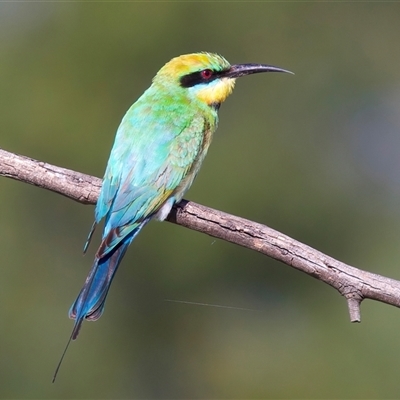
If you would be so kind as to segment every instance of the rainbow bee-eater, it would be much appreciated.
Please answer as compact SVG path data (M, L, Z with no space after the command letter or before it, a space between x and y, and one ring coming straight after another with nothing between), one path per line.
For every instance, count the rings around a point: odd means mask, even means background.
M231 93L238 77L261 72L290 72L274 66L259 64L244 64L232 65L220 55L203 52L176 57L163 66L153 79L152 84L125 114L117 131L114 144L109 158L95 212L95 220L84 249L86 251L96 225L105 217L102 239L89 274L82 289L68 314L75 322L69 342L77 338L83 320L97 320L102 314L107 294L116 271L128 247L139 232L151 219L164 220L175 203L179 202L190 187L200 168L206 155L218 123L218 109Z

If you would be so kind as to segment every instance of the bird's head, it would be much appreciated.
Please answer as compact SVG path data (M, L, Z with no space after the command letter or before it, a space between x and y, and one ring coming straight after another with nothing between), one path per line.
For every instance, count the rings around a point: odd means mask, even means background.
M221 103L231 94L235 84L236 78L251 74L265 72L291 72L274 66L261 64L242 64L232 65L223 57L217 54L202 52L192 54L182 55L173 59L163 66L154 78L154 83L161 83L180 87L188 91L198 99L208 105L218 108Z

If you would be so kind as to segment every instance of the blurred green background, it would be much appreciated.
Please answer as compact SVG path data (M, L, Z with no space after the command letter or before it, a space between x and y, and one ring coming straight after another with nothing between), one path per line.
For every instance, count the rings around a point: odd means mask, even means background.
M268 225L347 263L400 280L400 172L400 4L391 3L228 3L224 2L70 3L0 3L0 148L101 177L120 120L129 106L147 88L158 69L173 56L198 51L221 52L231 63L250 62L269 63L294 71L296 75L269 74L240 79L233 95L221 108L219 129L203 168L187 199ZM0 398L397 398L400 393L400 310L371 300L362 304L362 324L350 324L345 300L329 287L286 266L249 250L167 223L151 223L131 246L113 283L103 317L97 323L84 323L79 339L70 346L55 385L50 382L73 325L66 312L82 286L98 243L97 235L87 256L82 258L82 248L93 219L94 209L32 186L0 178ZM167 299L252 309L252 311L173 303Z

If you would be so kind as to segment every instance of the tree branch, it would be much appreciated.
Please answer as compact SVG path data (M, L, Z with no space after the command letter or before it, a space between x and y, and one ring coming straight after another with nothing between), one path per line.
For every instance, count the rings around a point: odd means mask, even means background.
M183 199L179 204L175 206L168 217L168 221L242 246L259 252L284 263L330 285L346 298L351 322L360 322L360 305L363 299L367 298L400 307L400 282L392 279L361 270L341 262L264 225L203 206ZM34 185L61 194L84 204L96 204L102 181L98 178L55 166L26 157L11 153L0 149L0 175Z

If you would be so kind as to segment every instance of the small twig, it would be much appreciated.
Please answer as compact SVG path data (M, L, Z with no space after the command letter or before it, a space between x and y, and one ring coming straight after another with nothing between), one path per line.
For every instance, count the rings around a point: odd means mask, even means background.
M351 322L360 322L360 305L363 299L367 298L400 307L400 281L388 278L355 268L339 261L264 225L203 206L183 199L179 204L175 206L168 217L168 221L248 248L257 251L282 262L332 286L347 300ZM0 149L0 176L4 176L56 192L84 204L96 204L101 185L101 179L34 160L30 158L11 153Z

